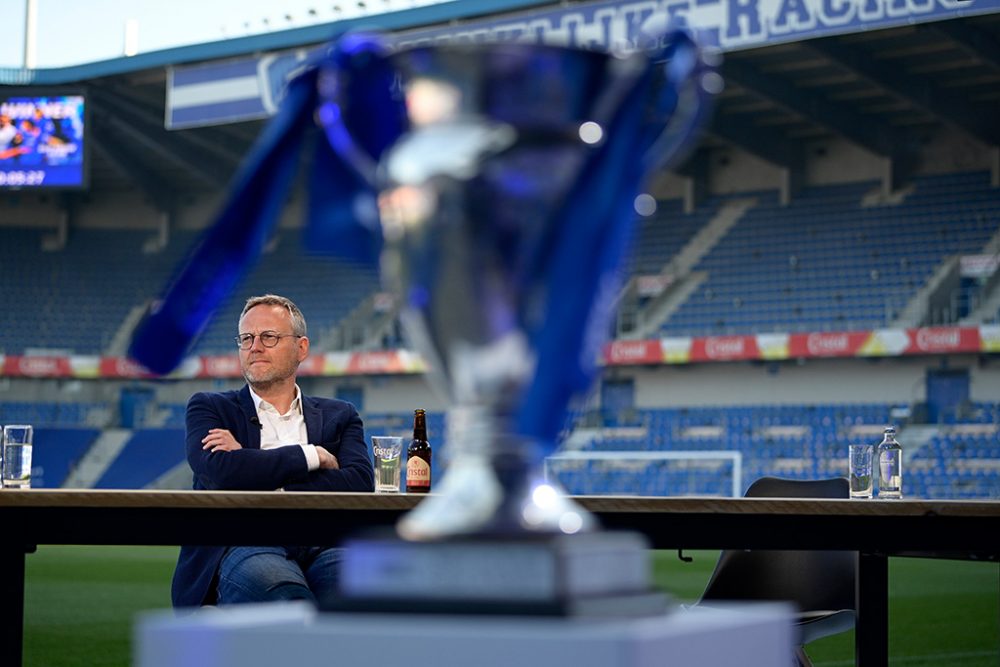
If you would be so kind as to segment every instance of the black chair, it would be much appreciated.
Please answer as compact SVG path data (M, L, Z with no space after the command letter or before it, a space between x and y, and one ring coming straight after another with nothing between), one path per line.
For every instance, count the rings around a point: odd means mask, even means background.
M799 612L796 623L799 638L794 657L799 665L811 666L803 646L814 640L853 629L856 615L855 590L857 556L853 551L805 551L727 550L722 552L705 590L696 606L711 606L712 601L789 601L797 605ZM757 480L748 488L745 497L826 498L849 498L849 483L847 477L818 480L796 480L765 477Z

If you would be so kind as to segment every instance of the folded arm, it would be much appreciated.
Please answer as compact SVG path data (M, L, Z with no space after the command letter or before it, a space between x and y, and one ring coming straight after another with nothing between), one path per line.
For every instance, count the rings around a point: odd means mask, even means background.
M342 423L331 424L324 435L329 441L315 444L330 456L319 452L321 469L310 471L302 447L288 446L263 450L244 446L248 437L248 425L240 420L226 419L219 407L215 405L208 394L196 394L189 402L186 415L187 433L186 438L187 458L196 478L204 488L216 490L270 490L274 489L324 491L371 491L373 487L373 472L364 442L363 425L353 406Z

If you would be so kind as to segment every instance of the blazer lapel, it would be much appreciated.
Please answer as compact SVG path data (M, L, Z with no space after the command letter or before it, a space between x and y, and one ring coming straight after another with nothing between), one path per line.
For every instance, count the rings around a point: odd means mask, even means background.
M322 411L315 403L313 399L302 395L302 407L304 420L306 425L308 440L308 444L319 445L323 444L323 415Z
M247 440L245 444L247 448L260 449L261 433L261 426L257 415L257 411L250 393L249 387L246 384L239 393L239 406L246 420L247 436Z

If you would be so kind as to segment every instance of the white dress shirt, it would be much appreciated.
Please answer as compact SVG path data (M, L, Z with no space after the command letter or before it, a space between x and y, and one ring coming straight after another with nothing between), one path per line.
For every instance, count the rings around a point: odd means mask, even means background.
M295 396L288 411L280 415L275 406L258 396L251 387L250 394L253 400L261 426L260 446L263 450L292 445L301 447L305 456L309 472L320 468L319 456L314 445L308 443L308 435L303 413L300 389L296 383Z

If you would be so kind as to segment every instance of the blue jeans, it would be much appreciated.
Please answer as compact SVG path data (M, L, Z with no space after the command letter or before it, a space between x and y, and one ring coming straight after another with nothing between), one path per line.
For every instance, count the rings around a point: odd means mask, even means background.
M342 549L321 547L280 547L232 547L227 550L219 566L217 601L218 605L285 600L308 600L314 604L336 594Z

